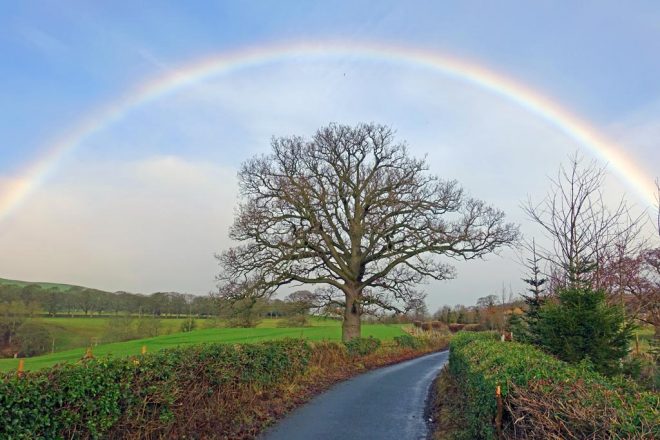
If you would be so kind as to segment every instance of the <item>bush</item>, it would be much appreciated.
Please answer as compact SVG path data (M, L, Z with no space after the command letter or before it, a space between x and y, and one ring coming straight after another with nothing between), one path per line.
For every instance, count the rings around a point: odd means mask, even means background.
M431 323L429 322L423 322L421 325L421 329L425 331L431 331L432 329Z
M373 353L381 346L381 341L372 337L365 338L359 337L360 338L355 338L345 343L348 352L350 356L365 356L369 354Z
M180 328L181 332L189 332L193 330L197 327L196 320L193 318L187 318L186 320L182 322Z
M161 323L160 319L153 317L144 317L137 320L137 326L136 333L139 338L155 337L160 334Z
M422 347L424 343L420 339L408 334L398 336L394 337L394 341L399 347L403 348L418 349Z
M136 333L134 323L135 319L127 314L125 315L119 315L110 318L107 323L107 327L102 339L106 342L116 342L127 341L138 337Z
M453 324L449 324L448 327L450 332L455 333L461 330L465 327L466 324L452 323Z
M34 356L48 352L52 342L51 336L47 328L40 324L28 321L23 323L17 330L15 336L18 342L21 356Z
M311 325L307 315L300 314L290 316L283 320L278 322L277 326L283 328L309 327Z
M186 432L173 433L172 429L185 429L191 419L212 416L215 430L224 426L217 418L224 417L226 423L236 424L233 413L222 412L222 405L240 411L240 405L226 405L228 400L241 398L262 389L268 388L303 373L311 356L311 349L306 342L299 340L283 340L246 345L211 344L164 350L132 358L110 359L93 359L77 365L65 364L46 371L26 374L22 379L9 372L0 376L0 438L32 439L37 438L123 438L127 435L148 429L150 438L179 438L187 436ZM208 426L211 420L207 420L199 426Z
M657 425L659 400L656 394L641 392L634 383L617 379L609 379L592 370L586 365L572 366L549 355L530 345L512 342L506 343L499 342L497 333L460 333L453 338L450 345L449 371L455 376L465 397L465 413L469 427L465 438L482 439L495 439L493 420L496 412L495 387L501 385L503 399L508 407L509 420L516 419L516 438L659 438L660 429Z
M463 328L462 329L463 331L467 331L476 332L484 330L481 325L482 324L465 324Z
M421 328L422 324L422 322L420 321L414 321L413 324L413 326L417 328Z

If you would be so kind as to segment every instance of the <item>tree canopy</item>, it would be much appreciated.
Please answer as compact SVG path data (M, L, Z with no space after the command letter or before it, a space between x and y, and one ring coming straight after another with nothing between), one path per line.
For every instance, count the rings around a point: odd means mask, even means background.
M386 126L371 124L352 126L332 124L318 130L311 139L295 136L272 139L272 153L247 160L238 171L241 201L229 236L240 244L217 255L222 270L218 276L221 297L236 298L268 296L285 284L315 284L326 288L319 291L319 297L344 308L344 340L360 335L360 314L371 306L403 311L407 304L414 304L422 295L416 288L425 279L445 280L455 276L453 267L437 256L465 259L480 258L518 240L518 226L504 221L504 213L479 200L467 196L456 181L441 179L429 173L426 161L409 156L405 143L396 141L394 131Z

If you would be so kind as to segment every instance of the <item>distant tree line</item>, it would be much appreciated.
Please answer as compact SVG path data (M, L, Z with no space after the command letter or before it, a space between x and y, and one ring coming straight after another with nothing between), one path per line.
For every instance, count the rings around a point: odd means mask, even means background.
M86 316L132 314L140 316L144 315L159 316L210 316L215 314L215 307L213 299L209 295L203 296L174 292L159 292L148 295L125 292L108 292L96 289L73 286L67 289L59 287L43 287L38 284L19 285L3 284L0 288L0 304L20 304L22 311L30 316L46 314L50 316L82 314Z

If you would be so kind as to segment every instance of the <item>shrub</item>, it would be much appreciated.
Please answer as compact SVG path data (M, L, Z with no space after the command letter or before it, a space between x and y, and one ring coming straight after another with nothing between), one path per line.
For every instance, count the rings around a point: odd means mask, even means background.
M423 343L420 339L408 334L398 336L394 337L394 341L399 347L403 348L418 349L422 347Z
M431 331L432 327L430 322L423 322L421 325L421 329L425 331Z
M461 329L464 331L469 331L473 332L482 331L483 329L481 325L479 324L465 324L463 328Z
M172 433L172 428L184 429L192 418L209 417L209 411L222 411L221 403L235 399L292 378L304 371L311 355L310 345L300 340L283 340L246 345L211 344L164 350L132 358L110 359L93 359L77 365L65 364L43 372L27 373L22 379L8 373L0 375L0 438L122 438L128 434L148 429L153 438L181 438L186 432ZM223 417L234 423L235 413L215 414L213 418ZM215 429L223 425L216 419ZM241 391L239 387L250 387Z
M450 332L455 333L461 330L465 327L466 324L453 323L448 325Z
M307 315L301 314L297 314L288 317L278 322L277 326L282 328L301 327L308 327L311 325Z
M414 321L413 324L413 326L417 328L421 328L422 324L422 322L420 321Z
M28 321L22 324L17 330L15 336L18 341L20 353L23 356L33 356L45 353L49 350L52 341L51 336L47 328L40 324Z
M611 375L620 372L620 360L626 356L632 334L632 327L626 323L624 313L621 307L607 304L604 291L575 288L560 290L558 303L548 303L541 308L536 326L538 331L536 339L543 348L566 362L575 363L588 359L600 373Z
M182 322L180 328L181 332L189 332L193 330L197 327L195 318L187 318L186 320Z
M153 317L144 317L137 320L137 326L136 333L139 338L154 337L160 334L161 323L160 319Z
M103 340L106 342L119 342L134 339L137 337L134 324L134 318L128 314L124 315L112 316L108 321L106 330L103 335Z
M431 327L435 330L439 330L443 329L444 325L442 322L438 321L432 321L431 323Z
M365 356L374 352L379 348L381 344L381 340L371 337L366 338L358 337L360 338L355 338L345 343L348 352L350 356Z
M453 338L450 345L449 371L455 376L465 397L465 413L469 427L465 438L484 439L495 439L493 420L496 412L495 387L501 384L504 401L509 408L509 417L517 420L515 438L657 438L660 434L660 430L657 425L659 400L656 394L642 392L631 382L626 382L621 379L609 379L592 370L586 365L572 366L549 355L530 345L512 342L506 343L499 342L497 333L460 333ZM540 427L546 431L539 437Z

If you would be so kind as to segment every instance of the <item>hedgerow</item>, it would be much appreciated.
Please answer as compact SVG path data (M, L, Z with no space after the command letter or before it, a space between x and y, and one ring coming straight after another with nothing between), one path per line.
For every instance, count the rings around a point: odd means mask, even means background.
M350 356L364 356L370 354L374 352L379 348L381 344L381 340L371 337L366 338L360 337L352 339L345 343L346 347Z
M242 385L257 388L270 386L303 373L311 355L310 345L302 340L284 340L245 345L211 344L166 350L131 358L89 360L77 365L61 365L43 372L27 373L22 377L6 373L0 379L0 439L41 439L123 437L123 433L140 430L144 435L165 436L177 422L188 417L197 396L216 396L220 393L235 393Z
M417 349L423 346L424 342L419 338L408 334L398 336L394 337L394 341L398 347L404 348Z
M97 438L124 439L194 438L223 439L251 439L257 437L263 428L297 404L332 383L370 369L415 357L447 346L445 339L420 339L418 350L387 343L378 350L381 341L367 338L353 344L353 352L343 344L332 342L306 342L302 340L285 340L243 345L209 344L159 351L129 358L103 358L87 360L77 364L63 364L48 370L26 373L21 377L6 373L0 374L0 439L93 439Z
M449 369L465 396L465 412L468 427L464 434L466 439L495 439L494 419L497 409L495 394L496 385L500 385L506 409L504 430L512 438L660 438L660 429L657 423L660 416L658 395L641 391L632 383L620 378L607 378L595 372L586 364L572 366L549 355L530 345L512 342L501 343L495 333L458 333L450 343Z

